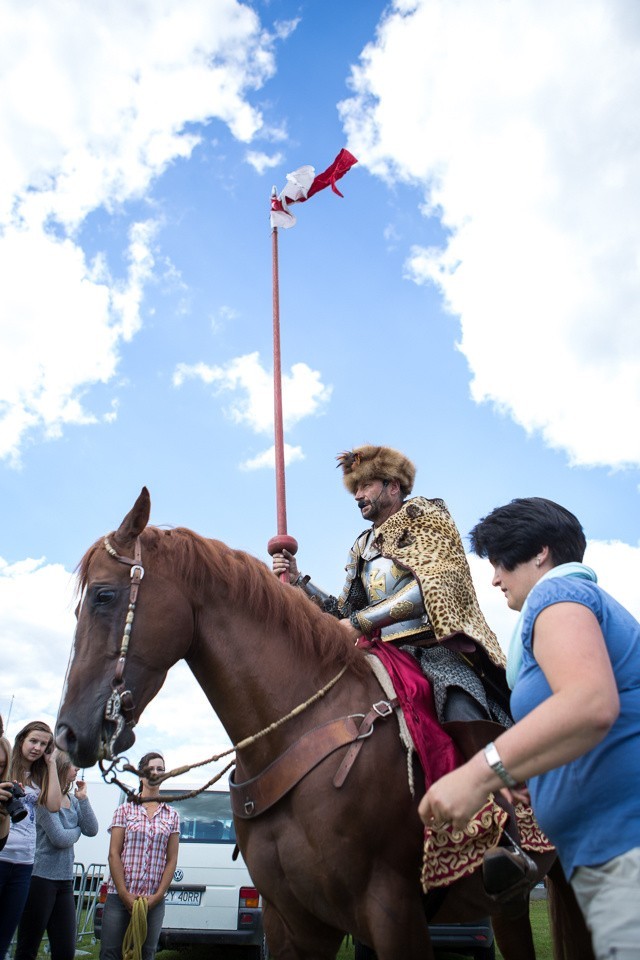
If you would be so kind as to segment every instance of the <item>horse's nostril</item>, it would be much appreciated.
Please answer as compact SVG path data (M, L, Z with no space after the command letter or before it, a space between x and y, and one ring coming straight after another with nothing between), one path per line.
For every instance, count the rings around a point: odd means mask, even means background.
M56 725L55 732L55 741L57 746L61 749L67 752L71 752L77 743L77 738L71 729L65 724L60 723Z

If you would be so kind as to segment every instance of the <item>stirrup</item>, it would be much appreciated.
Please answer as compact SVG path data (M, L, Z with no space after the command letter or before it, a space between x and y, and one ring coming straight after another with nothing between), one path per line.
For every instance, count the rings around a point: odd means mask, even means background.
M486 852L483 858L482 872L485 891L489 897L497 903L507 903L517 900L525 900L538 879L538 869L534 861L519 847L514 844L508 847L498 846Z

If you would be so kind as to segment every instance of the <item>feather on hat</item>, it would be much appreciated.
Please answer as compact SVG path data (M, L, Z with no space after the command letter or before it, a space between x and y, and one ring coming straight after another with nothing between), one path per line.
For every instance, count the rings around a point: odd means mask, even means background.
M416 472L414 464L400 452L389 447L365 445L350 451L345 451L337 456L338 466L342 468L344 484L351 494L354 494L360 485L375 480L389 481L397 480L404 498L412 492Z

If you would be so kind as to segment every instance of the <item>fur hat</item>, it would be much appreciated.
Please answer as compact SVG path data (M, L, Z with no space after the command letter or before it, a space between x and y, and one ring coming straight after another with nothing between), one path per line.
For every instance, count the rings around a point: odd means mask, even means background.
M400 452L388 447L365 445L350 451L343 452L337 456L338 466L342 467L344 484L351 494L354 494L360 485L375 480L397 480L404 498L411 493L415 477L415 465Z

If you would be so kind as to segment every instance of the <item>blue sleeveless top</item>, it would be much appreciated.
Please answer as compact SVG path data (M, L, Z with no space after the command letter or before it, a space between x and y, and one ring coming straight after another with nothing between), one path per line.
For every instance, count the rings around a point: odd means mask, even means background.
M532 652L532 634L536 618L543 609L555 603L572 602L586 606L598 619L612 665L620 700L620 715L602 742L575 761L531 779L528 783L534 810L540 826L555 845L567 878L580 866L596 866L640 845L640 623L619 603L596 584L586 580L560 577L550 579L536 585L528 596L528 608L523 625L523 661L511 698L511 707L515 721L520 720L551 695L551 689Z

